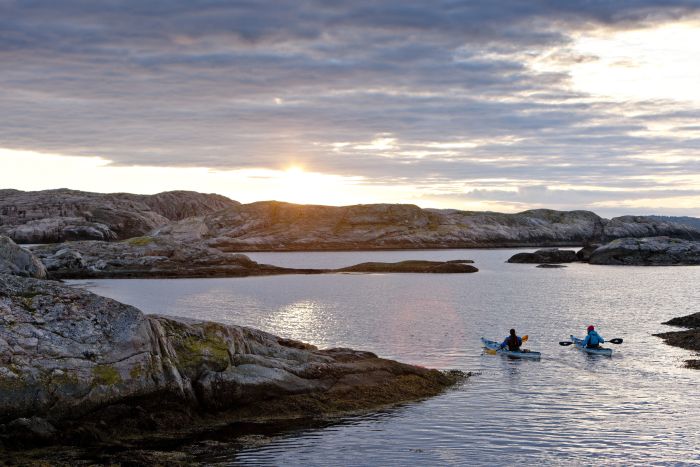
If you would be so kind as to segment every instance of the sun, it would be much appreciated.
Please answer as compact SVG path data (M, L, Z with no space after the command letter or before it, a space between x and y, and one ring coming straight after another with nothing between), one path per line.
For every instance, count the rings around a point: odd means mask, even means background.
M299 166L293 165L291 166L290 166L285 169L285 173L290 177L296 177L301 176L305 173L303 168Z
M296 203L309 204L318 204L323 203L323 199L333 195L333 184L332 177L318 173L305 171L301 166L293 165L279 172L277 181L278 189L278 196L283 200Z

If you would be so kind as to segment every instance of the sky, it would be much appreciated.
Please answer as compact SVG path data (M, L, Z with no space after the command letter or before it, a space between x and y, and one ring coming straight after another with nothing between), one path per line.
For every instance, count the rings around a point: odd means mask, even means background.
M0 188L34 190L64 187L89 191L149 193L178 189L220 193L242 202L273 199L312 204L411 203L424 207L515 212L531 208L588 209L607 216L634 214L700 215L700 0L557 1L553 0L437 1L187 0L0 0Z

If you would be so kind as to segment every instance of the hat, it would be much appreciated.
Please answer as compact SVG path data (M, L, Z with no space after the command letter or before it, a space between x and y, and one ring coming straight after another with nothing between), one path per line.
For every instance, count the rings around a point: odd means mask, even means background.
M594 326L593 325L589 325L591 326L588 326L587 331L589 332L594 330Z

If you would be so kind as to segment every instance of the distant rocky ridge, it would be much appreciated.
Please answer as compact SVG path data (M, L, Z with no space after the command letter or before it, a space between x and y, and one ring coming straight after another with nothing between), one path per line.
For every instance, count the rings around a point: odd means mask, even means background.
M64 189L42 191L28 192L13 190L0 190L0 234L8 236L18 243L53 243L74 240L101 240L112 241L143 235L160 226L189 217L205 214L239 204L220 195L181 191L166 192L154 195L139 195L124 193L100 194Z
M696 217L684 216L672 216L650 215L649 218L656 220L667 222L671 222L675 223L686 224L697 229L700 229L700 218Z
M626 216L606 220L589 211L575 211L565 212L541 209L525 211L515 214L424 209L411 205L378 204L337 207L309 205L299 205L277 202L259 202L250 204L233 206L217 212L172 223L156 230L153 235L171 238L183 242L200 242L223 251L324 250L353 250L431 248L513 247L528 246L560 246L603 243L619 237L656 236L662 235L700 241L700 231L687 225L655 220L644 217Z
M700 230L691 225L648 216L625 216L606 220L589 211L559 211L538 209L512 214L451 210L423 209L409 204L379 204L344 206L301 205L272 201L242 204L221 196L179 191L150 195L88 193L63 189L34 192L0 190L0 232L19 243L50 243L74 240L120 240L145 235L166 238L179 243L196 243L223 251L346 250L547 246L602 244L617 238L666 236L688 240L700 240Z

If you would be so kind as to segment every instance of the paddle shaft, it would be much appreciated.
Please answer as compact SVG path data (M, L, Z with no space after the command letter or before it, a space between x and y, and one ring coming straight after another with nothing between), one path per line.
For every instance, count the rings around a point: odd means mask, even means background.
M616 345L624 343L622 338L613 338L615 339L611 339L606 343L616 344ZM560 340L559 345L566 346L574 344L574 342L570 341L561 341Z

